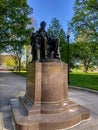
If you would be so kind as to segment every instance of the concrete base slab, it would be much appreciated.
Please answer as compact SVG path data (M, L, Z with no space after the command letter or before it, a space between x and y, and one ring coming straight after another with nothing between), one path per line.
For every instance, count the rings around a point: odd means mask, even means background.
M61 109L63 109L63 111L59 111L53 112L55 113L49 112L54 108L48 107L50 109L47 109L48 112L44 111L45 112L41 113L41 107L40 108L40 112L35 114L28 115L28 113L25 108L23 104L20 100L16 99L11 99L11 106L14 119L16 128L16 130L58 130L70 128L70 127L75 125L82 121L86 120L90 118L90 114L89 110L71 101L66 101L66 103L64 103L69 105L66 105L61 108L58 107L58 110ZM42 107L43 110L46 110L45 107ZM32 105L32 109L33 111L33 107Z

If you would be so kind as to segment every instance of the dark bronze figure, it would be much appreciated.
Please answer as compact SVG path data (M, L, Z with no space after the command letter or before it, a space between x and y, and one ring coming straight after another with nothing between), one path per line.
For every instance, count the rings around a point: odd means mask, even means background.
M44 59L44 60L47 59L47 60L50 59L60 59L60 50L59 52L60 41L59 39L55 39L49 36L49 35L45 30L46 24L43 20L40 25L40 29L34 33L33 32L31 38L32 54L32 60L35 61L40 61Z

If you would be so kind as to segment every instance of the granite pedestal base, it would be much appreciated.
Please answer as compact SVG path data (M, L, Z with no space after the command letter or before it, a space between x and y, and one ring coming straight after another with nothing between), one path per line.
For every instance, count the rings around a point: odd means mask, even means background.
M68 98L67 69L67 65L61 62L36 62L34 63L29 63L28 67L27 68L27 74L26 91L26 95L23 97L19 97L19 99L12 99L11 102L11 106L14 119L16 128L16 130L58 130L72 127L73 126L84 120L86 120L90 118L90 114L89 110L69 100Z

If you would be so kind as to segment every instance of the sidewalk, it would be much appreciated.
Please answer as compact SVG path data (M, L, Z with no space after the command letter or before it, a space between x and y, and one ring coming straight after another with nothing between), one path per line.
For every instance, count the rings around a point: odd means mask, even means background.
M19 76L15 74L8 72L0 72L0 130L14 130L12 120L11 114L10 103L10 99L17 98L21 95L24 95L25 93L25 86L26 88L25 78L21 76Z
M89 109L91 113L91 119L89 121L85 121L83 122L79 125L75 127L70 129L71 130L98 130L98 95L96 94L95 94L85 91L76 90L70 89L69 92L69 96L70 100L71 100Z
M26 82L25 77L19 76L15 74L8 72L0 72L0 130L14 130L12 118L11 113L10 104L9 100L13 98L17 98L25 94ZM75 127L69 129L72 130L98 130L98 95L96 94L90 93L86 91L77 90L69 89L69 96L70 100L71 100L87 108L91 111L91 119L89 121L85 121Z

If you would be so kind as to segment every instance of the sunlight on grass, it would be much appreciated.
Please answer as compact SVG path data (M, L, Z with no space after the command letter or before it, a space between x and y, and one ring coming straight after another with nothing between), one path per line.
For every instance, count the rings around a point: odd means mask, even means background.
M88 74L84 73L79 73L81 72L77 73L73 72L75 73L71 73L70 76L70 84L71 86L75 86L87 88L91 89L98 90L98 73L86 73Z

